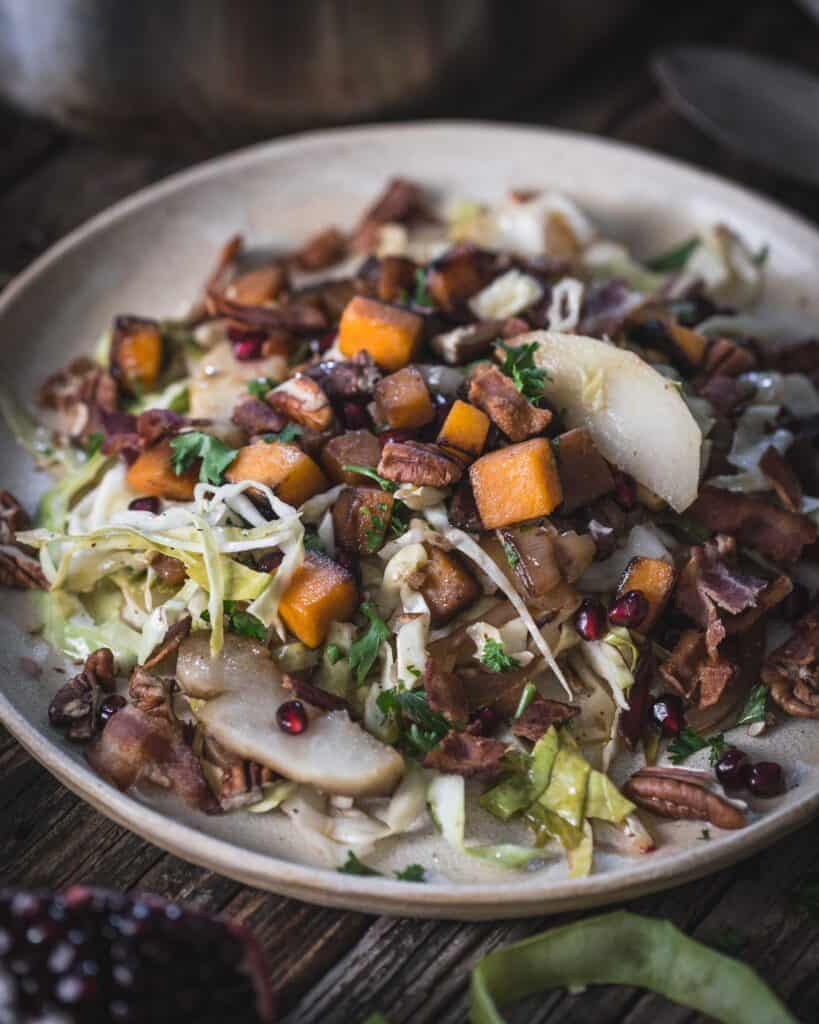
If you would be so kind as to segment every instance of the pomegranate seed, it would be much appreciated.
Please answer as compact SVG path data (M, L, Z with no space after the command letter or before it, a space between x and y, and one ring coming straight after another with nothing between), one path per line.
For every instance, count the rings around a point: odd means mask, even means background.
M378 439L382 448L390 441L403 442L412 440L416 440L415 432L405 429L393 429L383 431L378 434Z
M281 551L272 551L265 554L259 558L256 564L257 571L265 573L272 573L278 568L284 557Z
M140 511L149 512L156 515L161 511L161 503L159 497L147 496L134 499L128 504L128 509L134 511Z
M117 712L126 706L127 702L125 697L119 694L111 694L103 700L99 711L100 722L104 725Z
M346 428L352 430L368 429L370 426L370 419L365 407L359 403L348 401L343 404L341 411L341 416Z
M649 605L643 593L638 590L630 590L617 599L608 611L609 621L618 626L637 627L645 618L649 610Z
M477 709L473 716L473 722L479 726L479 735L484 736L488 736L492 734L496 728L499 722L499 715L495 710L489 707L482 707Z
M605 610L600 601L589 598L583 601L575 615L574 625L583 640L592 641L600 639L605 631Z
M682 730L684 722L683 704L681 698L674 694L663 694L655 700L652 706L651 713L653 720L660 728L665 737L677 737Z
M316 343L318 351L322 353L326 351L334 345L337 337L337 331L333 330L329 330L319 336Z
M715 764L715 774L718 781L727 789L741 789L745 784L745 773L750 766L747 755L735 747L729 747Z
M246 338L233 344L233 355L239 361L250 361L260 359L262 354L262 340L255 338Z
M304 706L298 699L285 702L278 707L276 714L277 722L282 731L292 735L297 735L307 731L309 720Z
M755 795L761 797L772 797L782 794L784 787L782 767L777 762L759 762L752 765L746 765L744 772L744 781L750 791Z
M634 507L637 499L637 490L636 483L632 477L618 470L614 470L615 490L615 495L616 499L621 506L626 509L630 509Z

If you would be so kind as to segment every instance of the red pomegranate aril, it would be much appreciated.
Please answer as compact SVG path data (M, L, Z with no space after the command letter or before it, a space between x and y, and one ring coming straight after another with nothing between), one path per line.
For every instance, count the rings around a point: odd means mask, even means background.
M417 436L413 431L402 429L393 429L383 431L378 434L378 439L382 448L390 441L402 442L416 440Z
M649 611L648 601L640 590L629 590L615 601L608 611L608 618L610 622L618 626L624 626L630 628L635 628L645 619Z
M251 361L260 359L262 354L263 337L247 337L233 344L233 355L239 361Z
M633 508L637 500L637 488L635 480L630 476L618 470L614 470L615 490L615 497L617 501L623 508L628 509Z
M599 640L604 635L606 628L606 613L602 603L595 599L588 598L583 601L575 615L574 624L577 631L584 640L589 641Z
M283 553L279 551L272 551L266 553L259 558L256 564L257 571L265 573L274 573L283 560Z
M683 706L681 698L674 694L663 694L654 701L651 710L651 718L661 730L663 736L672 738L679 736L684 724L684 717Z
M307 712L301 701L292 700L285 702L278 707L276 714L277 722L281 730L291 735L297 735L306 731L309 723Z
M766 798L774 797L781 794L784 789L784 780L781 766L775 762L760 762L746 766L744 772L744 781L750 791L756 796Z
M365 407L359 403L348 401L343 403L341 414L346 428L350 430L370 429L370 418Z
M117 712L126 706L127 702L126 698L119 694L111 694L104 699L100 707L99 715L101 724L105 725L110 718Z
M161 509L161 502L159 498L154 496L146 496L134 499L128 504L128 509L132 511L139 511L148 512L158 516Z
M745 774L750 765L746 754L735 747L729 747L715 764L715 776L726 790L735 790L743 788L746 784Z
M481 707L476 710L473 716L473 721L479 728L479 735L484 736L490 736L498 726L500 718L497 712L493 708L487 707Z

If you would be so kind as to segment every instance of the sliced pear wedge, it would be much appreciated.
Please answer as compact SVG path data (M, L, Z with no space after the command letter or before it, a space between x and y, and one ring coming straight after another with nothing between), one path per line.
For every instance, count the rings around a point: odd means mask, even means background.
M210 659L209 633L199 632L188 637L179 648L176 681L187 696L208 700L198 716L210 735L230 751L268 767L291 780L315 786L326 793L350 796L375 796L391 794L404 772L403 758L392 748L383 744L350 719L346 711L333 711L311 716L309 728L300 735L286 735L276 723L277 706L293 697L282 685L281 675L265 647L244 637L228 634L219 657Z
M696 498L699 486L702 435L677 387L634 353L590 337L541 331L515 337L509 344L517 346L537 341L536 364L549 374L544 386L546 398L557 409L568 427L586 427L605 458L665 500L676 512L683 512Z

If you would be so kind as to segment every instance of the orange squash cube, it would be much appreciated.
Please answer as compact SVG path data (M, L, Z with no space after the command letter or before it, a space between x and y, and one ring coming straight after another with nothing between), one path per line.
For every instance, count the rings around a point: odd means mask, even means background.
M312 648L318 647L325 639L331 623L335 621L343 622L351 619L358 604L358 593L352 574L328 557L308 551L303 563L294 574L280 601L279 612L286 626L302 643Z
M376 384L374 393L376 405L380 416L392 429L411 429L423 426L434 419L435 412L425 380L419 371L413 366L407 366L382 379Z
M199 479L199 461L180 475L175 474L172 463L173 452L170 443L170 439L166 439L143 451L127 471L128 486L142 496L158 497L176 501L189 501L193 499L195 486Z
M282 501L297 507L316 494L329 488L328 481L319 467L308 455L295 445L272 442L258 441L241 448L225 474L226 479L231 482L251 480L270 487Z
M618 597L632 590L639 590L648 601L649 611L645 618L637 627L641 633L647 633L653 626L662 612L671 594L675 579L675 568L664 560L638 556L632 559L627 566L617 592Z
M457 398L448 414L437 437L437 443L465 461L469 463L481 455L490 427L489 417L480 409Z
M339 347L343 355L350 357L363 350L368 352L379 367L391 373L409 364L417 355L420 348L423 324L422 318L412 312L361 296L356 296L347 305L341 318L339 330Z
M470 478L479 515L485 529L493 529L549 515L562 501L562 490L550 442L544 438L535 438L485 454L470 467Z
M125 390L132 394L150 390L156 386L162 368L164 349L162 337L158 325L150 321L144 321L129 317L121 317L116 321L112 343L111 356L112 372Z

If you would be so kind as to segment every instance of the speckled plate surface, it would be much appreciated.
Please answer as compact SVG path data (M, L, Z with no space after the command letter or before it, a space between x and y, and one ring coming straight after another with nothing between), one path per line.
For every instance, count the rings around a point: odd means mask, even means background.
M675 162L609 142L562 133L489 124L440 122L316 133L256 147L178 175L109 209L53 247L5 290L0 300L0 381L25 401L45 375L92 346L114 313L171 315L195 295L222 241L239 230L253 246L292 246L329 222L350 226L390 175L403 174L443 193L494 201L512 187L546 187L566 192L581 203L611 237L622 238L640 253L655 252L701 226L723 220L739 230L753 246L771 245L765 300L819 311L815 285L819 264L819 233L796 217L745 190ZM108 816L173 853L264 889L327 905L394 914L471 919L510 917L598 905L678 884L739 860L809 819L819 807L819 725L792 720L761 740L741 740L748 752L777 758L787 767L789 789L781 799L754 802L748 828L700 841L700 826L651 825L661 841L658 851L636 860L597 854L592 877L571 881L558 860L537 872L519 874L452 854L430 829L385 844L369 861L386 872L419 861L432 870L426 886L343 875L313 863L281 815L234 814L214 819L189 811L173 799L151 793L124 796L89 771L80 753L48 728L46 710L51 695L64 678L53 671L58 662L32 632L37 619L26 595L3 591L0 609L0 718L31 753L70 788ZM32 508L46 483L4 432L0 437L2 484ZM499 837L490 821L477 816L471 834L486 842ZM44 665L37 679L23 668L32 656ZM629 769L620 763L616 778Z

